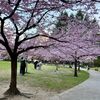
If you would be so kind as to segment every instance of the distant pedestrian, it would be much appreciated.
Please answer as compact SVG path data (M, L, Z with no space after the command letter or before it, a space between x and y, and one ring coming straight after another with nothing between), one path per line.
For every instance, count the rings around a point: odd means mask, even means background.
M38 60L34 61L34 69L38 69L37 68L38 61L36 61Z
M35 69L41 70L42 62L38 62L37 64L37 68Z
M87 70L90 70L90 67L88 66Z
M22 58L21 57L20 69L20 74L23 75L25 74L26 63L24 59Z

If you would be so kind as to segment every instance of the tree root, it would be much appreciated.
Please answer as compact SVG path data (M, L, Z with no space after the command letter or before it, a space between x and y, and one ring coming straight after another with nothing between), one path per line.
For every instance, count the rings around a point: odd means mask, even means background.
M16 87L15 89L9 88L4 94L5 98L4 96L4 99L0 99L1 100L8 99L6 98L17 96L22 96L26 98L30 98L33 97L33 94L25 93L21 93Z
M21 95L20 91L16 88L12 89L14 88L9 88L4 94L4 95L9 96Z

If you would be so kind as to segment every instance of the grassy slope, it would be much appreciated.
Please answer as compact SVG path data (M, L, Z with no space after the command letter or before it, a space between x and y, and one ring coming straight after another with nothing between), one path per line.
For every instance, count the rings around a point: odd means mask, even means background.
M59 67L59 71L55 72L55 66L53 65L44 65L42 66L42 70L34 70L34 66L32 64L28 64L28 73L24 75L26 76L20 76L19 73L19 63L18 65L18 84L26 84L32 87L40 87L44 89L49 90L57 91L59 92L70 88L82 82L88 78L89 76L90 75L86 72L82 71L79 73L78 72L79 76L80 77L75 78L74 76L73 78L73 69L65 68L61 67L60 69ZM8 62L0 61L0 82L1 82L5 81L10 80L10 63Z

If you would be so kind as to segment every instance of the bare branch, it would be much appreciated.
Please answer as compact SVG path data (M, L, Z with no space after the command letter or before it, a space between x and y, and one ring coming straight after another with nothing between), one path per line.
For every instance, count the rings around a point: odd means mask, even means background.
M18 42L18 46L19 45L25 41L35 38L39 36L39 34L36 35L31 37L25 38L22 40Z
M15 28L17 36L18 34L18 28L16 24L17 23L15 23L13 18L10 18L12 23L13 23L13 24Z
M77 58L79 59L83 57L90 56L100 56L100 53L97 54L93 53L95 54L92 54L82 55Z
M85 2L95 2L100 3L100 0L90 0L92 1L84 0L59 0L62 2L68 4L75 4Z
M2 42L10 55L12 54L12 51L10 47L7 39L4 33L4 20L1 20L1 35L4 40L4 44L1 40L1 44Z
M91 0L91 1L100 3L100 0Z
M4 41L0 39L0 43L4 46L5 46L5 42Z
M34 8L28 21L26 26L25 27L21 33L20 31L20 35L24 33L26 30L31 29L29 28L28 27L32 18L34 14L34 12L39 2L39 0L37 0ZM33 24L32 27L35 27L36 25L37 24Z
M78 3L83 1L81 0L60 0L61 2L69 4Z
M29 50L39 48L47 48L51 46L52 45L54 44L50 44L48 45L41 45L35 46L31 46L25 49L23 49L19 51L18 51L17 55L18 55Z
M12 1L8 0L8 3L11 4L11 2Z
M19 6L19 5L21 1L22 0L18 0L17 3L16 3L14 8L12 12L11 12L9 16L5 17L4 16L4 20L5 20L13 16L15 12Z
M52 9L47 10L46 12L44 12L44 13L41 17L37 22L32 24L31 26L29 26L30 20L31 20L32 16L30 18L29 21L27 22L27 26L24 28L24 30L20 32L20 35L23 34L25 31L29 30L29 29L34 28L38 25L43 18L49 11L51 11ZM54 8L53 8L54 9Z
M40 34L40 36L47 37L50 39L60 42L66 43L70 42L65 40L64 42L64 40L60 40L57 38L53 37L49 35Z
M2 20L1 16L0 18L0 22Z

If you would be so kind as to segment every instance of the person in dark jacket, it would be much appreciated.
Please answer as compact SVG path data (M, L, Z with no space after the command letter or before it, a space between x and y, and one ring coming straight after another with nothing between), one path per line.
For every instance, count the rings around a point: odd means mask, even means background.
M34 69L38 69L37 68L38 61L36 61L38 60L34 61Z
M24 59L22 57L20 65L20 74L23 75L25 74L26 63Z

